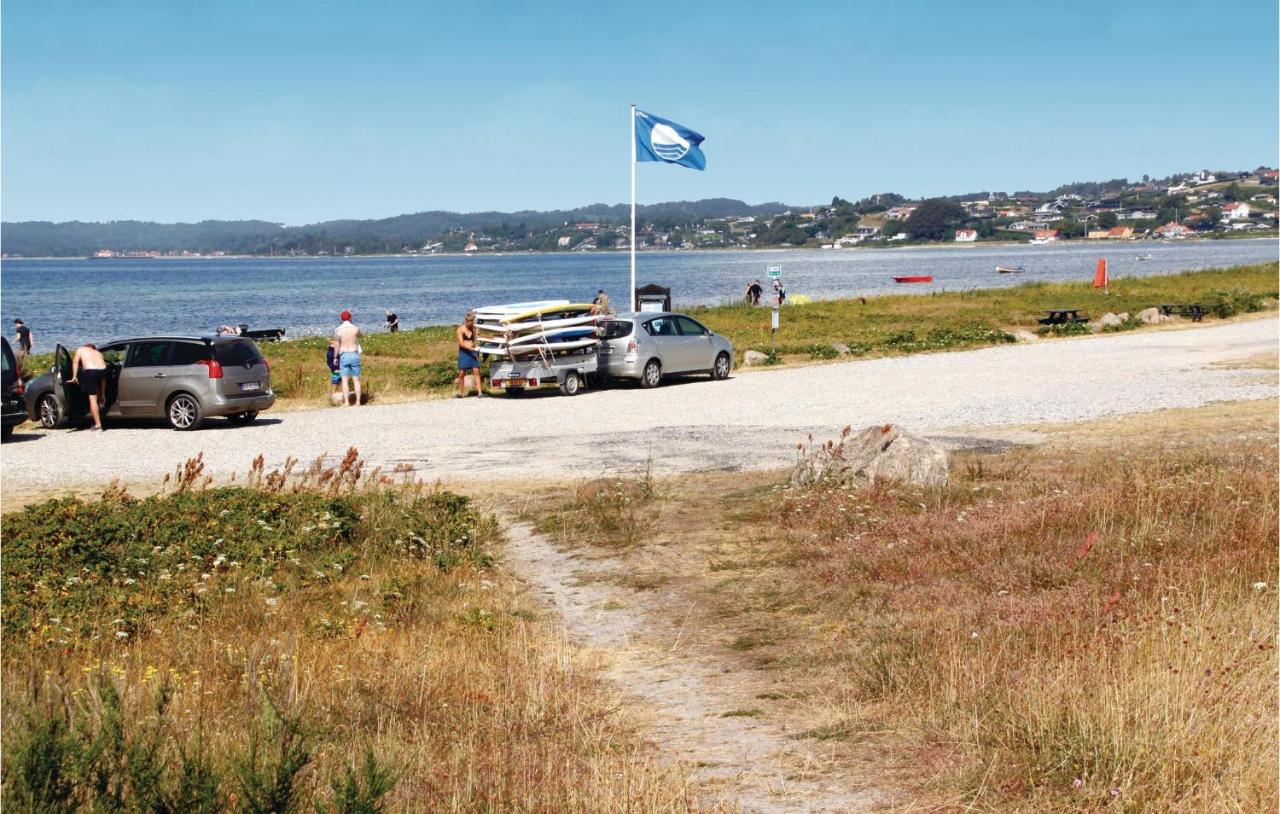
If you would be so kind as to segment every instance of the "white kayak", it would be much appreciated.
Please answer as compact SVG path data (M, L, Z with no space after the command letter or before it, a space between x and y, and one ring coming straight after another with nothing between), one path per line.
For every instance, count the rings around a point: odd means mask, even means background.
M525 345L508 346L482 345L477 349L483 354L497 356L522 355L535 355L546 351L555 352L585 348L597 344L598 339L593 336L564 341L545 343L532 343Z
M575 326L593 325L598 319L598 315L583 315L543 320L517 322L511 323L477 322L475 327L482 332L513 335L528 331L542 331Z

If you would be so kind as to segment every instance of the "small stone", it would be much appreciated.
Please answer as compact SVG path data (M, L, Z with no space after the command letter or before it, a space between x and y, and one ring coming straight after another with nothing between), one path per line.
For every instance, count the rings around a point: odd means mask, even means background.
M830 345L831 349L835 351L842 356L851 354L850 348L844 343L835 342Z
M1035 334L1024 329L1016 329L1008 332L1018 342L1030 342L1037 341L1039 337Z

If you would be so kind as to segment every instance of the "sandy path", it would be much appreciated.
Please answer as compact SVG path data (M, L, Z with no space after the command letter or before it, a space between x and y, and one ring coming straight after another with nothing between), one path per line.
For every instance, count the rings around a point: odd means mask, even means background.
M849 422L856 426L893 421L925 433L996 425L1064 422L1222 401L1276 396L1276 372L1234 368L1217 364L1275 350L1280 330L1276 317L1179 330L1150 331L983 349L744 373L722 383L699 377L648 391L627 387L585 393L573 398L550 395L520 399L452 400L269 414L252 427L236 428L217 420L195 433L179 433L151 425L116 429L103 433L61 431L43 435L21 429L2 452L4 491L102 483L114 477L139 483L155 480L201 451L212 475L243 471L260 452L272 466L291 456L307 461L321 454L339 455L352 445L374 464L412 466L422 477L467 480L574 477L637 469L651 459L657 473L774 467L791 461L796 441L809 431L830 435Z
M627 695L650 711L648 732L660 744L663 756L695 767L694 776L712 798L706 802L724 801L747 814L786 814L790 812L851 812L871 810L888 800L881 791L861 788L850 779L827 771L827 762L810 740L797 740L772 723L749 716L726 716L725 711L754 706L751 679L734 672L726 664L698 654L682 640L680 626L673 626L669 617L698 610L667 608L667 618L647 608L636 592L610 583L623 565L608 553L579 548L562 552L524 523L508 525L503 561L551 607L575 643L604 655L608 674Z

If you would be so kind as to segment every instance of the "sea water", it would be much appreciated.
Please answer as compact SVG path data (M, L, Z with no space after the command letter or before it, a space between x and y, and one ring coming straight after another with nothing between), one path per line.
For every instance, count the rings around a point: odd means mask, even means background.
M547 299L591 300L599 289L606 289L615 308L626 307L630 260L626 252L348 258L6 259L0 266L0 315L7 335L16 317L34 329L38 353L54 346L159 334L212 334L219 325L247 323L251 328L286 328L288 337L330 333L344 308L366 329L381 329L386 308L398 313L402 328L458 322L468 308L499 303ZM789 295L804 294L816 299L884 293L950 291L1009 286L1032 281L1091 281L1097 258L1107 257L1113 277L1155 275L1276 260L1277 241L1269 239L1172 242L1083 243L887 249L643 252L637 256L637 281L671 288L675 308L740 300L749 281L759 278L768 289L767 267L779 266ZM927 285L897 285L893 276L931 274L935 282ZM1024 274L995 274L995 265L1024 266Z

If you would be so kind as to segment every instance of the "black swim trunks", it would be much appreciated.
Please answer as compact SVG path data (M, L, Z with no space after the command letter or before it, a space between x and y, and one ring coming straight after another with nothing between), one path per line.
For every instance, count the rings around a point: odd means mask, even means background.
M82 368L78 373L77 377L78 383L82 391L86 394L97 394L101 383L105 379L106 373L106 369L100 369Z

